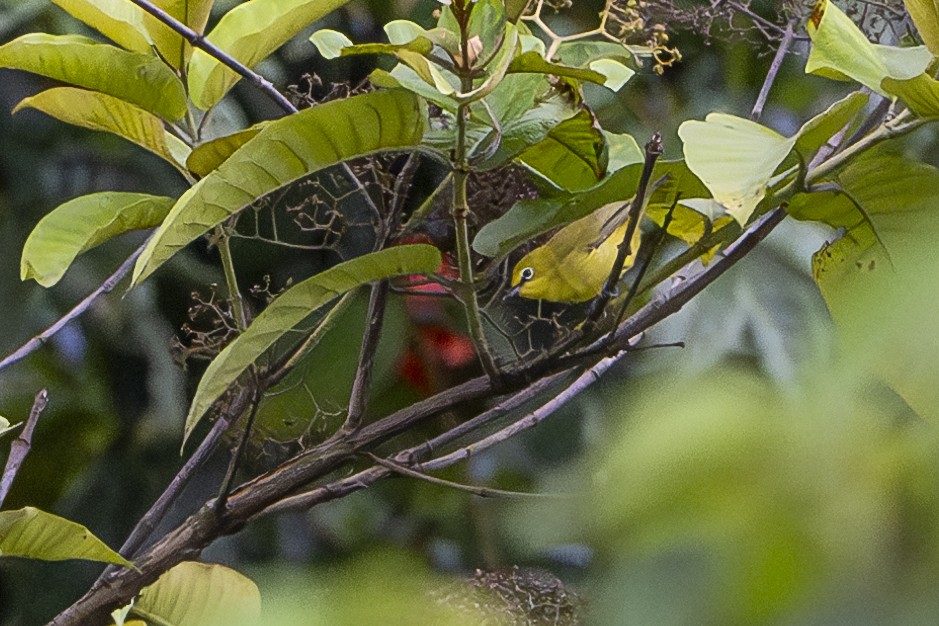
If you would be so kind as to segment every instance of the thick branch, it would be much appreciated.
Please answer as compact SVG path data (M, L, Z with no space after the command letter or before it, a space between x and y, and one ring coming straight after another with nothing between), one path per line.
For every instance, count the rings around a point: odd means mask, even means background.
M351 433L339 433L274 470L241 486L232 494L224 511L217 515L210 502L154 545L136 561L137 570L124 569L106 578L55 619L55 624L92 623L104 620L114 607L124 604L144 586L153 582L163 572L183 560L197 557L202 550L217 537L237 531L251 518L313 481L326 475L353 458L362 451L386 441L415 425L462 404L490 396L497 391L488 377L480 377L467 382L397 412ZM775 227L786 215L780 207L761 218L716 260L683 282L671 292L641 309L620 326L615 335L615 347L628 345L628 340L681 309L690 299L737 262ZM504 391L523 388L530 382L566 366L539 362L506 380ZM606 349L605 344L591 346L598 354Z

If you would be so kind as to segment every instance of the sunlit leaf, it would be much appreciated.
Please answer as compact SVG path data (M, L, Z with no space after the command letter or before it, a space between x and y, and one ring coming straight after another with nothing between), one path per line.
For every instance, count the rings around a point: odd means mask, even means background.
M926 46L902 48L871 43L853 21L840 9L826 0L817 3L807 29L814 42L804 71L839 80L854 80L882 95L900 97L916 114L927 117L939 116L939 83L924 73L934 59L933 55Z
M309 41L314 44L321 55L326 59L334 59L340 57L345 49L350 48L354 46L353 42L343 33L329 29L323 29L315 32L310 36Z
M98 561L131 567L131 563L109 548L86 528L81 525L32 507L27 507L13 511L0 511L0 556L15 556L33 559L52 561L79 559Z
M186 162L187 169L201 177L207 176L210 172L216 169L232 155L236 150L256 136L269 122L264 121L234 133L207 141L194 147Z
M255 583L235 570L220 565L188 561L183 561L164 573L155 583L144 588L131 609L131 613L143 618L149 623L176 626L227 626L233 624L260 624L261 602L260 593Z
M11 426L10 421L0 415L0 437L7 433L17 428L21 424L15 424Z
M765 197L768 185L775 172L792 150L796 138L787 138L766 127L746 119L719 113L710 113L704 122L693 120L682 123L679 129L687 165L709 189L711 193L739 223L745 224L761 200Z
M124 101L105 94L68 87L61 87L47 90L21 101L12 111L16 112L24 108L34 108L64 122L89 129L110 132L129 140L156 154L181 170L188 156L189 148L179 139L165 131L162 121L154 115Z
M289 288L256 317L249 327L231 343L210 363L199 385L186 419L185 439L215 401L270 347L314 311L346 292L373 281L400 275L432 273L439 266L441 259L439 251L431 245L417 244L396 247L364 255L339 264Z
M590 69L599 73L604 76L604 80L603 85L613 91L617 91L635 75L635 71L624 64L618 61L611 59L597 59L589 64Z
M174 198L123 192L100 192L73 199L59 206L48 214L39 222L26 241L21 261L21 280L34 279L46 288L57 283L78 255L116 236L129 231L154 227L161 223L174 203Z
M181 119L186 113L186 97L183 86L172 70L154 55L134 53L78 35L51 35L43 33L31 33L18 38L0 47L0 67L19 69L43 75L70 84L101 92L129 102L170 121Z
M607 154L603 133L590 110L584 109L574 116L560 123L551 130L545 139L522 153L518 158L521 163L558 188L566 190L581 190L590 187L603 177L607 167Z
M621 133L613 133L605 131L603 133L608 149L608 171L613 172L633 164L644 162L644 153L632 135Z
M347 159L379 151L412 147L419 144L423 130L423 114L419 100L405 91L383 91L353 97L316 106L272 122L180 198L137 262L133 281L136 285L187 244L264 195L298 179Z
M226 13L207 37L209 41L249 68L254 66L306 27L346 3L349 0L253 0L238 5ZM208 109L218 102L241 77L202 50L196 50L193 55L189 67L189 82L190 96L194 104L202 109Z
M904 4L924 42L934 56L939 56L939 0L904 0Z
M145 25L145 12L128 0L50 0L76 18L125 48L138 52L147 53L151 51L151 39Z
M175 68L184 68L192 55L193 49L190 43L177 33L150 14L145 15L145 25L160 55ZM161 8L171 16L196 32L202 34L206 26L213 4L213 0L154 0L153 4Z

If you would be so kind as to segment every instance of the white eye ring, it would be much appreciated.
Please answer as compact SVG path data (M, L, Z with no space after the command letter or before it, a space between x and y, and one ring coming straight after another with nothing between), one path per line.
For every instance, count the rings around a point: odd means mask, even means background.
M521 271L520 275L521 279L526 281L531 280L534 276L534 272L533 268L529 267L524 267Z

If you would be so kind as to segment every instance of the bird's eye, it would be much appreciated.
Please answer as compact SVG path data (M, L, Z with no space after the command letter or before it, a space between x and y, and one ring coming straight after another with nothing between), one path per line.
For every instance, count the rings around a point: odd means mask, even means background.
M521 271L520 275L522 280L531 280L534 276L534 272L533 268L529 267L524 267Z

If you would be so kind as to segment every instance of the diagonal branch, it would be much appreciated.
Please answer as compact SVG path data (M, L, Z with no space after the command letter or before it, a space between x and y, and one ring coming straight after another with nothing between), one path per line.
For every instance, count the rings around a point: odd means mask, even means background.
M33 353L41 347L53 336L68 324L88 310L101 295L111 292L131 269L146 245L146 241L130 255L113 274L106 279L103 283L66 314L40 334L35 336L0 362L0 371Z
M1 507L23 462L31 449L31 443L34 430L40 416L46 407L48 400L48 393L46 389L42 389L36 395L27 421L21 433L12 443L0 483L0 507Z

